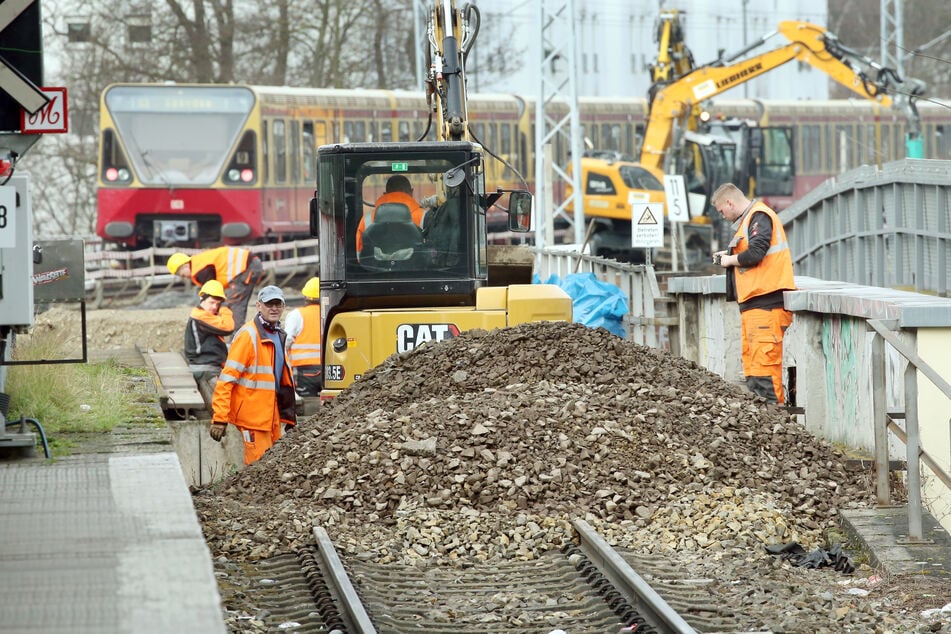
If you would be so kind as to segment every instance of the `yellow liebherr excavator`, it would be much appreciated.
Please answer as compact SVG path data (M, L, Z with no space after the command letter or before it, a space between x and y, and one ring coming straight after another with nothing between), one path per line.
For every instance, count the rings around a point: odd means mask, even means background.
M316 197L311 201L311 232L320 238L321 311L323 318L323 399L329 399L392 354L407 352L426 342L442 340L473 328L490 329L543 320L572 320L572 300L559 286L531 283L531 266L524 284L492 285L485 212L507 192L502 190L486 191L483 147L472 139L467 120L464 61L476 31L468 28L467 15L478 19L472 4L457 12L451 0L435 2L429 30L431 68L426 83L432 114L436 115L438 141L419 141L325 145L318 148ZM533 197L527 190L508 190L509 229L515 232L529 230ZM417 201L429 201L426 208Z
M778 29L730 57L693 68L693 58L683 41L683 29L678 12L663 13L658 30L659 54L653 69L648 121L638 163L589 159L583 166L583 179L593 175L602 179L613 173L649 173L659 183L665 174L684 174L688 190L708 198L719 185L730 180L746 190L750 196L792 195L795 175L791 130L777 127L742 126L737 132L702 124L703 102L794 60L809 64L859 95L905 113L909 128L909 156L920 156L920 124L914 101L924 93L925 85L918 80L903 80L895 70L880 65L840 43L837 37L822 27L802 21L781 21ZM585 218L596 225L589 243L593 254L637 261L638 253L631 249L630 201L645 194L615 178L615 193L603 201L588 195L585 199ZM713 235L709 205L704 212L685 224L685 241L695 261L706 261ZM773 50L750 57L745 56L778 34L789 41Z

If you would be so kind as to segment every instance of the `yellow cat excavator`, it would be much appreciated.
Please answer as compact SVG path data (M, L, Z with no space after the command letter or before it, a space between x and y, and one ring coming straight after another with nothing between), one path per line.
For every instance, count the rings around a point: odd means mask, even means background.
M437 124L437 141L425 141L429 127L416 142L361 143L324 145L317 150L317 195L311 202L311 232L320 239L320 296L324 327L322 400L329 399L394 353L405 353L426 342L442 340L473 328L490 329L543 320L572 320L572 299L555 285L531 284L531 260L514 262L523 283L508 283L518 276L504 274L505 266L492 261L487 235L486 212L506 195L509 230L521 232L529 231L533 195L527 189L487 191L484 149L470 135L466 108L465 59L478 30L478 9L472 4L458 11L451 0L435 2L429 27L429 72L426 82L431 122ZM504 270L502 275L492 275L495 265Z

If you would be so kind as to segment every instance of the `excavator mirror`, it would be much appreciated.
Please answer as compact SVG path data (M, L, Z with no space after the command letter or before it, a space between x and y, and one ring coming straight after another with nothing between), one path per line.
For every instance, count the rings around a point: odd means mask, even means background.
M509 231L526 232L531 228L532 204L532 194L527 191L515 191L510 194L509 205Z

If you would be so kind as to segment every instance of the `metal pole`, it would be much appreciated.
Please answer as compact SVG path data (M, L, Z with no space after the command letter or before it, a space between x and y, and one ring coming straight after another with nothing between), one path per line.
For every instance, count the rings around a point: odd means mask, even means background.
M888 439L886 423L884 338L873 332L873 338L871 348L872 382L873 414L873 427L876 473L876 485L877 501L880 506L890 505Z
M920 467L919 461L920 447L920 439L918 425L918 404L917 369L913 363L909 361L906 366L904 375L905 425L907 436L906 448L908 504L909 540L914 541L922 541L922 513Z

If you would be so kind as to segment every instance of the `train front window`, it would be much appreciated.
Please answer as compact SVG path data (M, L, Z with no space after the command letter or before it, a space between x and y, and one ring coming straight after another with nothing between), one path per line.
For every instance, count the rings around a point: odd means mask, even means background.
M114 120L118 136L125 149L139 179L143 184L169 187L209 185L215 182L228 159L254 104L253 94L246 87L214 86L114 86L105 94L105 105Z

